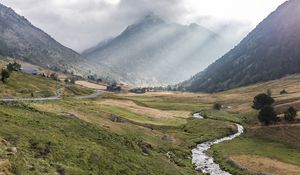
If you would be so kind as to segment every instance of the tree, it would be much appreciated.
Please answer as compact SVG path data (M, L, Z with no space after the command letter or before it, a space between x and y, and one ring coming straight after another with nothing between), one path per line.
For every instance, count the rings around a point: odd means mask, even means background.
M7 83L8 79L10 76L10 72L6 69L2 69L1 74L1 80L3 83Z
M20 64L16 62L12 63L9 63L7 66L7 70L10 72L16 71L20 71L21 69L21 64Z
M219 103L214 103L213 108L215 110L221 110L222 105Z
M272 106L264 106L260 111L258 117L259 121L265 124L265 125L269 125L272 121L273 122L277 120L277 115Z
M266 106L270 106L274 103L274 99L268 95L264 93L263 93L261 94L260 94L254 97L252 108L257 109L255 110L259 110Z
M285 120L290 122L295 121L295 119L297 115L297 111L294 107L290 107L287 111L284 112L284 118Z

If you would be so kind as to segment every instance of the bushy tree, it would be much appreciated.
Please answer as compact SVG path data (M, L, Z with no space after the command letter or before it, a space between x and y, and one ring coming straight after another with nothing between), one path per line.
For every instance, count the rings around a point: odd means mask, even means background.
M8 81L9 76L10 78L10 72L6 69L2 69L1 74L1 80L3 83L7 83Z
M297 115L297 111L294 107L290 107L287 111L284 112L284 118L285 120L290 122L295 121L295 119Z
M7 66L7 70L10 72L16 71L20 71L21 69L21 64L20 64L16 62L12 63L9 63Z
M261 109L258 116L259 121L265 124L265 125L269 125L271 122L275 122L277 119L277 115L272 106L265 106L262 108Z
M260 94L258 94L258 95L254 97L252 108L257 109L255 110L259 110L266 106L270 106L274 103L274 99L268 95L264 93Z
M215 110L221 110L222 105L219 103L214 103L213 108Z

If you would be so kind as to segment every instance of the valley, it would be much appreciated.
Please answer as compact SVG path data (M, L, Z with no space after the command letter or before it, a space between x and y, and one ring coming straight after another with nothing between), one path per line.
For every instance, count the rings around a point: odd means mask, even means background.
M299 148L300 139L297 134L300 126L296 124L282 124L267 126L263 126L257 121L255 111L250 107L253 97L267 88L271 88L277 104L297 104L300 95L297 91L299 87L299 76L295 75L278 80L214 94L169 92L150 92L145 94L117 93L104 92L101 96L90 99L73 98L78 94L69 94L57 100L34 102L1 103L0 108L1 124L0 135L2 143L9 143L7 147L16 147L17 153L10 154L4 148L0 156L5 163L1 166L0 171L8 171L13 174L34 174L64 174L88 174L92 173L113 174L134 174L138 173L153 174L199 174L192 163L192 150L197 144L223 137L236 133L237 129L234 123L241 123L245 128L245 133L238 138L215 145L209 150L209 154L213 156L222 169L233 174L251 174L257 172L271 173L275 171L294 175L300 165ZM84 95L91 95L95 90L89 90L82 86L76 87ZM223 107L220 111L212 109L215 102L221 103ZM206 119L193 118L192 114L199 111ZM257 157L259 161L251 162L244 161L246 157ZM289 94L278 95L283 88ZM28 75L29 78L40 80L44 79ZM263 167L256 165L262 160ZM52 85L58 82L47 80ZM14 75L9 81L14 82ZM60 82L62 88L66 85Z
M192 1L187 0L173 1L127 1L123 0L107 1L62 1L46 0L42 3L33 1L21 2L3 0L0 5L0 175L263 175L300 175L300 62L300 0L276 1L260 1L246 0L241 3L232 4L228 1ZM9 3L14 9L4 5ZM32 23L26 18L22 14L31 19ZM72 47L75 51L62 44Z

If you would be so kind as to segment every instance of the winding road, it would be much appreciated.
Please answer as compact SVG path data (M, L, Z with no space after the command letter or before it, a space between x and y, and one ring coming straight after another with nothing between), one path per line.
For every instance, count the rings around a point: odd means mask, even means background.
M242 134L244 133L244 129L243 125L235 124L237 126L238 132L234 134L220 139L216 139L212 141L205 142L201 144L197 145L197 147L192 150L192 163L196 166L196 170L201 172L205 174L216 175L232 175L228 172L224 171L220 168L219 164L215 163L214 158L208 155L207 152L213 145L226 141L232 140L238 137ZM200 118L199 117L200 113L196 113L192 116L195 118L202 119Z
M7 99L0 99L0 102L26 102L30 101L28 102L39 101L45 101L60 100L61 98L61 93L60 93L57 91L55 96L42 98L23 98ZM98 91L94 91L96 92L90 95L85 96L81 96L75 97L73 98L80 99L91 99L96 98L102 95L103 93L102 91L96 90Z

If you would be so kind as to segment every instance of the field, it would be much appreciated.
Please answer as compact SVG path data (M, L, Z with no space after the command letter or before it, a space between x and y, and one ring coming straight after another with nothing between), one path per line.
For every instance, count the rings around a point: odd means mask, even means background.
M67 85L62 82L56 81L40 76L34 76L29 74L18 72L13 72L10 76L8 83L4 84L5 83L0 82L0 98L29 98L48 97L57 95L58 91L64 96L80 95L84 95L93 93L93 90L86 88L81 87L78 85Z
M51 101L24 103L0 104L0 173L11 174L116 174L201 174L195 171L191 161L191 150L196 144L222 137L237 132L233 122L243 123L247 132L240 138L214 146L209 152L223 168L235 174L253 174L259 172L274 174L298 174L300 165L300 140L299 133L300 127L298 123L291 124L283 123L266 127L259 124L256 118L256 111L251 109L251 101L256 94L271 89L276 100L276 108L280 113L282 106L297 105L300 97L299 76L293 76L275 81L237 89L216 94L205 94L162 92L141 94L119 94L105 93L96 99L78 99L73 97L93 93L93 90L76 85L68 86L63 83L37 77L16 73L11 80L11 84L1 86L11 86L7 94L26 97L31 95L24 93L18 93L19 85L30 86L19 77L28 76L27 82L33 82L36 87L35 93L41 89L51 92L55 91L58 87L63 89L63 99ZM191 118L192 114L199 111L206 115L207 119L202 120ZM211 109L216 101L223 105L220 111ZM279 92L284 88L289 93L280 96ZM18 86L13 85L16 80Z

